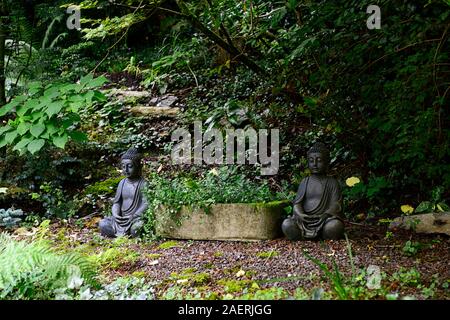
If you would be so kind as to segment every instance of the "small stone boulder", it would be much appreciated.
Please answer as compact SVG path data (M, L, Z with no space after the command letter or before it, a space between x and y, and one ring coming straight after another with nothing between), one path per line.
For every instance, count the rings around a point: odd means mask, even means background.
M418 233L439 234L445 234L450 236L450 212L443 212L441 213L436 213L420 214L408 216L405 216L397 218L389 225L389 229L393 229L400 228L408 230L413 230Z

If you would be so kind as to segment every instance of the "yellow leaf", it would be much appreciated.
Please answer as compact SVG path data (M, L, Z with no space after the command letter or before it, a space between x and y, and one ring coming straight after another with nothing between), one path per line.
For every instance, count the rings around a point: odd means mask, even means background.
M446 211L438 204L436 205L438 209L439 210L442 212Z
M178 285L179 284L184 284L188 282L188 279L180 279L176 281Z
M240 270L236 273L236 277L240 277L245 275L245 271L244 270Z
M401 207L401 211L406 214L410 214L413 213L414 209L412 206L408 205L402 205Z
M351 177L346 179L346 185L350 187L352 187L357 184L360 183L360 179L356 177Z

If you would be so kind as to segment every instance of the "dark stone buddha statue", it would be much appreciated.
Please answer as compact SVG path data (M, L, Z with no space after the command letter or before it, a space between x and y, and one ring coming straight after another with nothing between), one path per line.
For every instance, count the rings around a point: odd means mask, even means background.
M146 181L141 177L141 155L135 148L130 148L121 158L122 171L126 178L122 179L119 183L113 203L111 216L107 217L100 221L99 226L101 234L108 237L115 237L127 235L134 237L138 236L139 232L143 225L142 214L146 211L148 204L142 193Z
M291 240L314 239L339 239L343 237L344 233L344 229L343 216L341 204L341 190L338 181L334 178L326 175L329 163L329 152L324 144L320 143L316 143L307 153L308 166L311 172L311 175L303 179L299 186L295 200L293 202L293 214L282 222L282 230L286 237Z

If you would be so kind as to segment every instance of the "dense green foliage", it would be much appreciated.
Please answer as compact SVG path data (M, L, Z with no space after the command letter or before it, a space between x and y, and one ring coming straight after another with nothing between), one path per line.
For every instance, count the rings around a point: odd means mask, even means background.
M29 91L28 95L21 95L16 97L9 103L4 106L0 109L0 117L14 110L15 118L8 121L8 124L0 128L0 147L7 145L14 145L13 150L18 150L23 153L27 150L33 154L40 150L45 144L47 140L57 147L64 148L69 138L79 141L86 139L84 134L72 129L80 120L79 112L81 108L94 102L106 99L101 93L92 89L99 86L107 80L103 77L93 79L92 74L81 78L79 84L52 84L48 85L44 88L40 82L29 86Z
M48 141L51 146L64 147L57 161L70 161L70 170L85 169L93 149L98 149L106 159L101 171L90 170L85 176L92 176L92 183L112 177L104 167L130 144L138 145L145 151L163 153L170 149L166 127L161 128L143 118L131 117L124 111L129 104L112 97L104 104L88 105L95 100L106 100L92 88L80 90L89 73L104 74L113 85L145 90L156 96L166 93L179 94L184 110L176 119L188 126L196 119L206 121L205 127L233 128L280 128L281 163L278 175L270 180L271 189L280 189L281 181L289 181L288 191L294 191L301 178L308 174L305 159L306 150L314 141L321 140L331 145L332 173L342 179L352 176L361 177L361 183L344 192L345 208L348 217L363 212L368 216L399 212L401 204L422 205L419 209L439 211L438 205L448 203L450 186L448 102L449 70L449 1L378 1L381 11L381 29L368 30L366 23L369 16L366 10L372 1L240 1L137 1L60 1L51 4L45 1L29 7L7 0L2 12L7 41L5 51L8 104L1 109L0 145L10 159L14 150L37 152ZM18 162L26 164L22 188L32 184L34 193L39 193L40 185L58 179L25 156L21 155ZM71 4L80 4L82 14L81 31L67 29L65 8ZM69 197L86 187L75 173L66 179L64 175L55 187L64 187L71 183L76 184ZM75 129L81 130L90 140L75 151L67 147L68 137L76 139L82 136ZM434 200L434 190L441 190L439 200ZM35 153L43 162L46 154ZM30 9L34 14L34 21L29 16ZM40 80L40 87L31 84ZM248 176L254 176L250 166Z
M153 173L147 178L148 182L145 193L146 197L149 202L149 208L146 213L146 221L145 232L149 235L153 235L155 219L155 215L167 211L170 217L174 218L182 206L189 206L193 208L201 208L208 212L211 205L218 203L260 203L274 201L282 195L277 195L271 191L267 182L261 181L252 181L243 174L238 172L236 168L223 167L219 169L212 169L196 177L196 172L181 173L175 176L166 175Z
M67 288L72 289L80 286L84 282L94 286L95 283L94 278L95 272L92 266L84 259L74 254L57 254L52 251L48 245L41 241L29 243L22 241L16 241L6 234L0 233L0 298L5 299L49 299L54 298L58 291Z

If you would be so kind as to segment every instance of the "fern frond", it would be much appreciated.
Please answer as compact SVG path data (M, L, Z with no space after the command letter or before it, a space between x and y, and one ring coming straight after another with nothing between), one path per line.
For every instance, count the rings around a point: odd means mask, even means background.
M72 275L75 270L79 272L85 283L94 285L96 272L94 266L81 256L74 254L58 254L52 251L48 245L43 241L28 243L24 241L16 241L6 234L0 234L0 299L11 297L17 298L46 299L53 297L55 289L66 287L68 280Z

